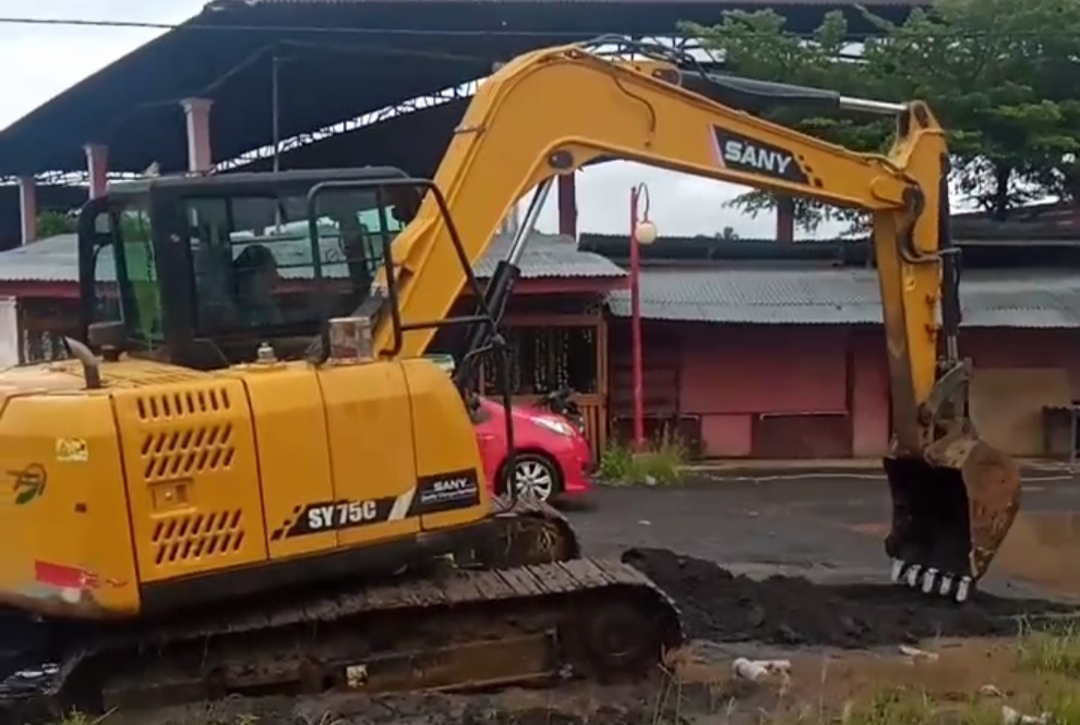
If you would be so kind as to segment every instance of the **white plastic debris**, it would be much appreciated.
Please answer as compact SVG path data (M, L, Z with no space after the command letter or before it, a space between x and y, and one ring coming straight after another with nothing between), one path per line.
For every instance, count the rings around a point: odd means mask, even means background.
M1006 705L1002 705L1002 719L1003 725L1048 725L1051 717L1050 713L1043 713L1039 716L1034 716L1024 715L1012 708Z
M979 694L984 696L1000 698L1005 696L1003 692L993 684L985 684L979 688Z
M901 644L899 647L900 652L906 656L916 659L925 659L931 661L936 661L938 658L938 654L930 652L908 645Z
M368 669L366 664L359 664L355 665L350 665L345 668L347 686L352 689L358 689L366 687L368 680Z
M733 663L733 671L737 677L753 681L758 681L770 675L778 675L789 676L792 663L788 660L750 660L746 658L738 658Z

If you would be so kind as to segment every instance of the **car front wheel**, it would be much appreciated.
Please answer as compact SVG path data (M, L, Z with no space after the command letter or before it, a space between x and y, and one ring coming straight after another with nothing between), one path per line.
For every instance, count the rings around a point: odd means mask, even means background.
M559 492L562 484L561 479L561 473L556 463L546 456L534 453L520 453L515 458L512 480L518 495L530 495L541 501L546 502Z

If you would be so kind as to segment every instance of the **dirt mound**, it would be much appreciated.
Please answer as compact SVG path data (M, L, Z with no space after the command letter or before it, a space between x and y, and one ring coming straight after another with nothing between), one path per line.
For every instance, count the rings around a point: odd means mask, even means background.
M855 648L917 641L935 636L968 637L1016 634L1019 616L1069 611L1074 608L1045 601L998 598L978 592L962 606L893 585L819 585L800 577L774 576L761 581L733 574L711 562L682 556L668 550L642 548L625 551L621 559L646 574L675 600L682 610L688 637L718 642L753 641L786 645L815 645Z

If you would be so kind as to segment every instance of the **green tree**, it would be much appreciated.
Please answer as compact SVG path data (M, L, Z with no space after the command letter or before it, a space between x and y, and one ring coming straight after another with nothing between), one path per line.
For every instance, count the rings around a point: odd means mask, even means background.
M727 13L720 25L710 28L684 24L683 30L698 36L724 59L731 72L756 78L833 89L843 94L898 101L919 97L929 103L948 131L956 180L964 193L995 218L1004 219L1013 207L1049 193L1080 200L1080 35L1080 0L941 0L929 10L914 10L903 24L893 24L862 10L879 32L864 43L861 53L853 51L845 41L848 26L838 13L831 13L808 39L786 31L782 19L771 11ZM892 124L887 119L837 114L809 114L804 110L788 108L768 113L769 118L856 150L881 152L887 143ZM858 218L802 200L795 205L798 225L811 230L825 218ZM752 192L734 202L752 214L773 206L771 197Z
M807 38L785 30L785 18L771 10L753 12L731 11L724 13L722 24L710 27L686 22L679 27L682 32L700 38L701 44L723 58L725 72L754 79L835 90L845 95L865 96L869 87L875 85L868 77L866 66L850 54L849 25L840 11L827 13L821 25ZM879 150L886 144L893 127L890 121L876 117L838 113L800 106L778 106L761 113L763 117L849 148L861 150ZM856 225L859 219L858 213L825 206L800 197L794 200L796 224L812 232L825 220L844 220ZM750 191L729 202L754 216L775 206L775 199L768 192Z
M879 84L878 93L894 100L917 97L928 101L949 133L950 148L960 189L992 218L1004 221L1012 208L1051 193L1074 201L1080 188L1073 158L1080 147L1080 0L941 0L928 10L915 9L903 24L894 25L866 13L883 34L866 42L864 56Z
M69 214L56 211L46 211L39 214L36 221L36 235L39 240L59 235L75 233L77 224L75 218Z

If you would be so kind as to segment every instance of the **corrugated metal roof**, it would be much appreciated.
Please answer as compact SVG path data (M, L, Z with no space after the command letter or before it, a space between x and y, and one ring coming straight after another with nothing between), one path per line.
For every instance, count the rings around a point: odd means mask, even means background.
M627 276L624 270L604 257L594 253L578 251L574 240L571 236L534 233L530 238L519 264L523 278L621 278ZM478 277L490 277L499 260L505 258L509 250L511 239L507 237L497 237L484 256L473 268Z
M757 269L690 270L645 269L641 277L641 309L645 319L692 321L737 324L881 324L882 316L877 278L874 270ZM969 270L962 275L961 292L964 325L977 327L1050 328L1080 328L1080 270L1015 269L1011 270ZM615 316L630 317L629 291L616 291L608 299Z
M7 281L34 281L51 282L78 281L77 238L73 233L46 238L31 244L14 248L0 254L0 279Z
M520 262L523 278L618 278L626 276L621 268L597 254L578 251L571 237L536 233L531 237ZM78 282L77 237L70 234L56 236L0 253L0 282ZM285 277L305 277L304 265L309 271L311 255L306 241L296 246L295 253L284 254L279 247L274 247ZM509 248L509 239L497 238L473 269L479 278L492 275L499 259L504 257ZM330 263L323 267L328 276L343 276L347 273L344 265ZM108 269L112 268L108 250L104 250L98 264L106 264ZM331 252L323 260L336 259Z

